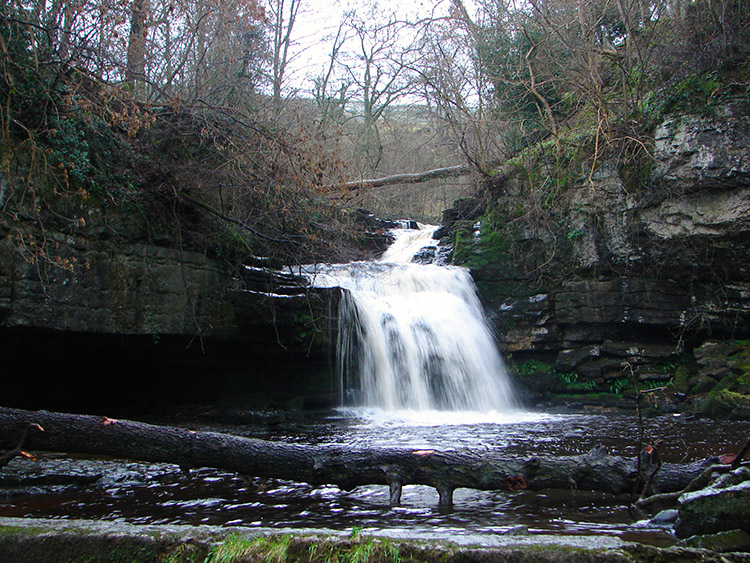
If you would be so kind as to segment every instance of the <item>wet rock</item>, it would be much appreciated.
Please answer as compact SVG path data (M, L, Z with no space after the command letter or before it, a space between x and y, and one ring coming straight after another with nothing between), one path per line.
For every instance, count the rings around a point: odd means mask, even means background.
M602 344L601 348L602 352L621 357L636 357L657 358L662 359L677 355L680 351L679 347L669 344L661 344L637 342L618 342L607 340Z
M428 246L424 247L414 254L412 261L413 263L422 264L429 264L433 263L436 257L437 250L437 246Z
M728 419L732 420L745 421L750 420L750 406L738 406L733 409L728 415Z
M371 212L365 209L353 209L351 212L359 222L369 229L378 230L386 230L398 228L403 226L399 222L383 219L376 216Z
M588 362L581 364L577 367L577 372L581 375L593 379L601 376L605 374L612 374L612 377L619 377L623 375L622 368L622 359L604 358L602 359Z
M674 383L676 392L684 396L686 396L690 389L688 382L689 373L687 368L684 366L679 366L676 370L674 376Z
M676 116L663 122L655 131L655 164L653 174L656 181L665 186L682 191L687 187L693 190L700 188L727 189L747 182L750 177L750 162L747 158L747 151L750 146L750 118L742 104L719 107L717 116L684 115Z
M676 546L705 549L715 552L745 552L750 551L750 534L743 530L731 530L714 534L700 535L696 535L679 541Z
M527 526L523 525L518 525L502 532L502 535L513 536L524 536L529 535L529 530Z
M700 410L705 415L715 417L722 417L731 418L737 420L746 420L750 412L750 395L730 390L729 388L722 388L722 383L718 383L715 387L700 404Z
M32 561L39 563L78 561L124 562L141 561L213 561L219 556L226 561L319 560L310 554L324 554L326 560L337 561L371 560L376 561L440 561L446 563L461 563L469 561L489 561L585 562L602 561L627 563L633 560L652 560L663 553L663 562L695 560L684 556L690 551L683 549L678 553L664 552L649 546L636 546L612 537L591 537L497 534L484 541L477 534L457 535L453 543L437 540L429 534L421 533L416 539L379 536L366 533L353 537L348 533L327 530L274 528L254 529L233 527L158 525L136 525L119 522L71 521L36 519L32 522L18 518L2 518L0 522L0 558L4 561Z
M281 424L287 420L287 412L270 409L259 410L241 409L222 409L208 409L196 414L196 417L204 420L215 421L228 424L251 425L271 426Z
M561 350L558 354L555 363L555 369L562 372L566 372L571 371L583 362L592 358L599 358L601 351L601 346L590 346L581 348Z
M704 343L693 351L699 368L699 376L688 381L693 384L691 391L708 393L700 405L701 412L710 416L720 416L738 420L746 420L750 418L750 342L739 340L716 341L712 340Z
M674 509L667 509L661 511L654 516L650 521L652 525L664 527L671 527L678 518L678 510Z
M717 381L709 376L700 375L688 380L688 386L691 394L696 395L706 393L710 391L716 385Z
M179 468L172 464L150 464L134 462L103 460L92 460L53 456L41 456L34 460L15 458L0 471L0 498L9 498L20 495L60 492L86 486L96 486L107 487L150 483L153 479L179 474Z
M724 480L704 489L684 494L679 497L679 516L675 526L675 531L679 537L684 538L695 535L710 534L737 529L750 533L750 482L747 468L739 468ZM736 484L730 484L740 479L746 479Z
M669 382L672 378L672 374L667 371L661 371L647 368L641 369L637 372L638 380L642 382L649 382L664 383Z
M445 244L441 242L437 247L435 257L433 263L436 265L444 266L449 264L453 250L453 245L449 244Z
M692 351L699 369L699 375L706 377L712 377L717 380L728 374L730 370L728 359L729 354L732 348L730 342L707 341Z

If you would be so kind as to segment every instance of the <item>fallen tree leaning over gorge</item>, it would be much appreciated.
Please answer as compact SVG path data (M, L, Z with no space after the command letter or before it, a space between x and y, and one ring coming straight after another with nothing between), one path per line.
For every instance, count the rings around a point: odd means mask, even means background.
M452 507L453 491L458 488L490 490L542 489L555 488L591 490L617 494L638 491L642 485L637 460L609 455L603 446L586 454L569 456L509 455L500 450L475 448L440 450L418 450L400 447L361 447L354 445L301 445L235 436L223 433L200 431L94 416L0 408L0 448L21 452L25 450L105 455L135 460L174 463L184 469L209 467L232 471L251 476L299 481L316 485L331 484L346 490L362 485L380 484L390 486L390 504L399 505L403 485L420 484L436 487L441 507ZM682 491L716 459L684 464L661 463L648 473L650 491L654 493ZM645 475L642 459L640 474Z

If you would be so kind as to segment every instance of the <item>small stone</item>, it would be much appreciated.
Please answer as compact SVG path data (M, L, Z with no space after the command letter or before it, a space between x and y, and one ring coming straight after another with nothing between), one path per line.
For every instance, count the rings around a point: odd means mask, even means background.
M502 532L501 531L501 535L514 536L520 536L524 535L524 536L529 534L529 528L525 525L518 525L512 527L509 529Z
M679 514L678 509L666 509L656 514L650 521L651 524L657 526L664 526L671 527L676 520Z

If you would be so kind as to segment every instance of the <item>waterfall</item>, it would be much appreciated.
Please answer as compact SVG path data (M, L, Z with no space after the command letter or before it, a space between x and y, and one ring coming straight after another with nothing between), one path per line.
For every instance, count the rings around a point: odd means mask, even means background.
M381 408L387 411L417 410L501 412L512 409L515 403L510 383L490 327L481 307L472 278L466 268L411 263L414 254L426 246L435 245L432 235L437 227L420 225L420 230L396 229L396 239L379 261L310 266L305 269L306 274L317 287L341 287L346 289L339 309L338 364L343 404Z

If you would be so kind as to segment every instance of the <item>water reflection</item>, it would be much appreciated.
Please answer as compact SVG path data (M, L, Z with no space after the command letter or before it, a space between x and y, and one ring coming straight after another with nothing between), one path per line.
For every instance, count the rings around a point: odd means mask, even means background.
M98 485L87 489L48 490L45 494L13 496L0 503L0 515L119 520L137 523L168 523L319 528L347 530L357 526L397 536L426 534L453 540L478 534L539 533L620 536L625 539L661 544L672 542L671 534L657 528L644 528L628 510L629 498L594 492L562 490L531 492L456 490L454 511L439 511L435 489L423 486L405 486L400 507L389 508L387 487L367 486L347 492L331 486L317 487L287 481L254 479L212 469L194 470L187 479L175 465L77 460L78 467L104 474ZM638 426L633 414L555 415L529 415L513 421L438 425L395 417L392 421L374 423L374 414L346 412L319 423L272 429L234 427L235 433L313 444L346 444L444 449L466 447L500 449L509 454L541 454L560 455L584 453L599 444L606 444L614 454L633 455ZM737 449L750 431L750 422L682 421L667 438L661 454L664 461L686 461ZM662 417L644 421L646 436L661 436L674 419Z
M270 429L263 432L266 439L318 444L350 444L385 447L408 447L445 450L451 448L474 447L500 449L509 454L570 455L586 453L596 446L605 445L613 455L634 456L639 432L637 418L634 413L580 414L557 414L522 412L512 415L432 412L411 414L407 410L395 414L369 409L341 409L341 416L315 426L296 426L293 433ZM735 422L663 416L643 420L645 442L665 438L660 450L661 461L680 463L736 450L744 441L750 422ZM441 418L445 421L441 425L436 422Z

